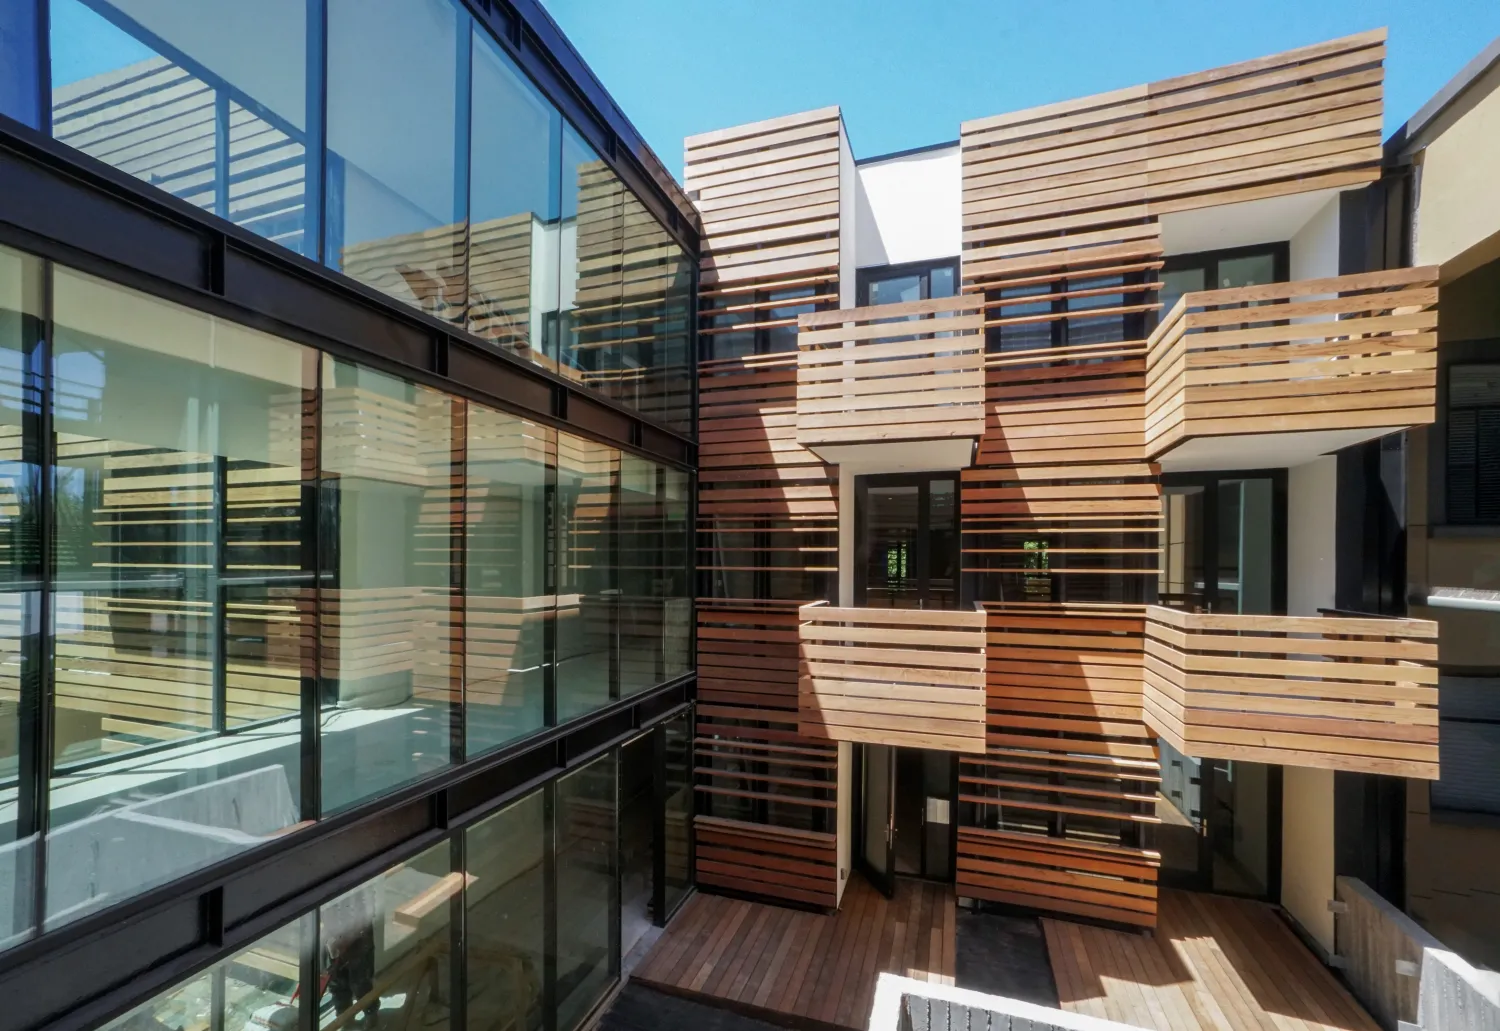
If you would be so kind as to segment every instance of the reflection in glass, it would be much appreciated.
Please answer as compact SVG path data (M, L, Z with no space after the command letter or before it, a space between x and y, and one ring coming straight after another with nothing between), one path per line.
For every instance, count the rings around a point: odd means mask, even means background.
M556 781L555 833L556 841L557 999L557 1029L572 1031L594 1006L618 969L616 854L615 836L616 758L611 751Z
M475 27L472 89L471 223L468 329L498 345L543 364L555 363L558 302L558 266L564 236L560 221L561 116L479 26Z
M1193 612L1203 612L1208 604L1206 574L1203 565L1203 548L1204 490L1202 486L1165 487L1162 498L1163 514L1162 560L1158 578L1158 604Z
M468 19L451 0L327 0L327 196L325 256L328 263L360 281L440 318L462 322L466 300L467 198L460 193L457 163L460 106L457 69L467 65L469 42Z
M469 1027L532 1031L543 1027L542 997L547 903L543 868L546 834L544 791L539 789L465 831L467 863L466 926L468 989L467 1021Z
M37 128L41 105L39 95L39 74L37 66L39 47L38 6L25 3L7 3L0 6L0 113L33 128Z
M620 612L620 696L631 695L688 671L691 601L687 591L685 561L689 474L625 453L621 458L619 518Z
M54 761L47 859L48 921L66 921L267 840L299 820L301 683L311 605L303 482L315 365L310 350L58 267L54 270L54 549Z
M620 508L621 453L616 449L561 432L558 438L558 509L557 696L557 719L560 724L605 705L616 695L620 598L616 527Z
M50 0L53 134L58 140L106 162L180 198L303 254L315 252L306 206L307 57L305 0L239 4L226 0L207 0L194 4L136 0Z
M563 374L617 398L629 382L628 371L615 363L615 351L622 336L624 235L623 214L625 187L610 168L570 125L563 132L561 213L563 241L560 272L562 321L560 363Z
M692 736L691 715L685 714L664 724L665 750L665 771L664 914L670 916L687 893L691 885L691 823L694 806L693 797Z
M219 1031L290 1031L298 1026L300 1002L300 959L311 938L310 918L285 925L240 952L191 979L155 997L104 1026L103 1031L192 1031L212 1029Z
M417 1028L439 1031L449 1026L450 903L462 889L463 875L453 871L450 844L445 841L377 876L320 908L318 934L322 991L318 1006L319 1027L325 1031L347 1028Z
M621 746L619 761L619 815L621 906L621 954L626 955L651 927L653 918L654 864L654 823L653 786L655 734L648 732Z
M40 565L37 547L40 429L38 422L40 396L33 357L41 338L42 262L0 247L0 949L16 942L33 927L35 814L21 805L32 796L35 754L31 744L38 702L40 651L39 635Z
M449 765L458 715L459 656L454 646L457 510L452 485L457 482L462 403L442 393L325 356L323 367L322 444L322 538L324 578L320 595L322 674L322 783L324 810L332 811L391 790Z
M1164 270L1159 273L1161 285L1158 299L1161 305L1159 317L1165 317L1184 293L1206 290L1206 278L1205 269L1201 267L1192 267L1175 270Z
M557 598L547 587L547 497L550 468L556 464L556 433L550 428L471 403L467 416L466 543L464 689L467 755L473 756L544 727L548 632Z

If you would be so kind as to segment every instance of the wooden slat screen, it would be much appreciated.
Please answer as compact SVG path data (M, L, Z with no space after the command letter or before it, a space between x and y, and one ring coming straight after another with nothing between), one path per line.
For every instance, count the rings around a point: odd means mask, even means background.
M1408 619L1195 614L1153 605L1147 608L1145 710L1150 724L1179 751L1196 756L1433 779L1438 776L1437 625L1431 621Z
M1434 417L1437 335L1438 269L1427 267L1184 294L1150 337L1146 395L1146 430L1149 454L1158 455L1193 436L1401 427L1431 423Z
M983 321L977 300L969 296L803 314L798 317L797 441L814 450L821 445L979 437L984 425Z
M985 751L985 616L984 612L833 607L820 602L802 606L800 630L799 731L806 737L964 752Z
M1146 830L1157 822L1155 803L1160 774L1155 737L1142 721L1142 648L1144 618L1140 606L1062 606L1020 603L987 605L987 752L982 756L964 757L960 765L959 894L1144 926L1154 923L1157 854L1145 846Z

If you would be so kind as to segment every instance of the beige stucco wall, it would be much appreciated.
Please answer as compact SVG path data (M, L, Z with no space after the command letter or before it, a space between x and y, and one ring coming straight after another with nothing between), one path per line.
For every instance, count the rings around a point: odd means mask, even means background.
M1282 906L1330 955L1334 949L1334 923L1327 903L1333 896L1335 871L1334 854L1334 778L1333 771L1287 766L1283 773Z
M1428 782L1414 780L1407 783L1407 912L1446 945L1470 961L1500 969L1500 828L1472 826L1431 820Z
M1442 264L1454 261L1500 233L1500 190L1495 187L1500 170L1500 65L1494 66L1420 135L1419 143L1426 143L1420 153L1414 251L1417 265ZM1493 255L1472 255L1459 264L1472 268ZM1455 274L1467 270L1457 266L1450 271Z

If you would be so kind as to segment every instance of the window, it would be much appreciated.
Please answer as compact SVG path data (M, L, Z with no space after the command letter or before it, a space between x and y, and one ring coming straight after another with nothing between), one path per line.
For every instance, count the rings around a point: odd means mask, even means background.
M37 58L39 51L37 6L29 3L8 3L0 7L0 113L33 128L38 128L41 109L39 73Z
M1145 316L1152 303L1145 272L1108 273L1104 274L1082 274L1071 278L1020 283L986 293L987 348L992 351L1023 351L1044 348L1077 346L1145 339Z
M1467 363L1448 366L1446 429L1446 515L1448 523L1500 525L1500 364Z
M467 297L467 189L459 175L459 145L467 145L467 112L459 99L470 61L468 18L449 0L328 0L326 262L352 277L440 318L463 323Z
M1289 277L1289 245L1284 242L1218 251L1171 256L1158 274L1162 285L1159 294L1160 305L1158 319L1168 313L1185 292L1239 288L1287 281Z
M263 842L301 820L301 676L311 628L307 498L303 490L308 399L316 372L313 351L59 267L53 275L54 337L52 412L55 428L53 528L57 577L51 594L54 710L46 891L48 924L62 923Z
M586 1016L619 971L617 851L616 840L616 755L610 752L563 776L556 783L555 829L556 867L557 1031L573 1031Z
M468 989L467 1022L471 1028L511 1028L517 1031L539 1031L544 1025L543 980L545 973L547 898L545 874L547 825L544 790L536 790L465 831L468 876L465 903Z
M544 364L556 361L555 327L559 304L557 275L562 243L560 216L562 118L482 28L475 25L470 169L472 226L470 243L467 323L470 330L504 348Z
M563 433L559 435L558 505L557 708L559 723L602 707L615 695L617 669L618 569L615 526L619 503L620 453L617 449Z
M862 268L856 271L856 304L860 307L908 302L954 296L958 272L958 259L946 259L935 263L912 263L890 266Z
M316 257L316 241L309 212L309 109L314 102L307 79L307 13L304 0L287 0L249 5L220 2L167 4L146 0L51 0L52 130L55 138L189 202L300 253Z
M439 392L325 356L322 371L322 458L323 578L321 594L323 808L329 812L386 792L450 764L457 727L455 627L459 623L455 540L460 513L452 498L452 484L461 477L461 434L455 431L463 403Z
M1483 677L1444 676L1439 677L1439 738L1441 778L1431 784L1431 805L1434 810L1500 815L1500 780L1495 773L1500 757L1500 679Z

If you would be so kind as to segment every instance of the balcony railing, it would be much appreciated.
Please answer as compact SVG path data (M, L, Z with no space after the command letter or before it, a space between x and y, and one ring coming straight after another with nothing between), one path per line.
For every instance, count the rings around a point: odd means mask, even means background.
M1163 317L1148 344L1145 426L1148 455L1156 458L1190 438L1286 433L1317 434L1307 458L1397 429L1430 423L1433 419L1437 338L1437 268L1427 267L1186 294Z
M1144 706L1145 721L1177 749L1188 755L1430 779L1438 776L1437 624L1423 620L1386 618L1302 617L1190 613L1158 606L1147 607Z
M798 732L813 738L978 753L986 748L985 631L986 617L983 611L925 610L838 607L820 601L801 607Z
M830 447L977 439L984 430L983 318L978 297L968 296L805 314L799 317L796 423L798 443L815 451L829 461L840 461L840 454L825 452Z

